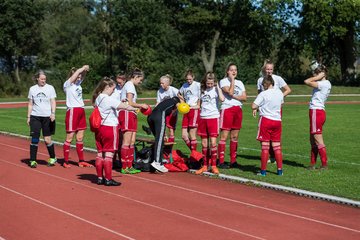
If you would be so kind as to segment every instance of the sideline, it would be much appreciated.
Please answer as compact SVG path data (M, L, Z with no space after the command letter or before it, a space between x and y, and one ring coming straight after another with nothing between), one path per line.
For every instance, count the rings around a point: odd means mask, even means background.
M202 175L209 177L217 177L223 180L235 182L244 184L249 185L259 186L265 188L281 191L294 194L301 196L332 202L351 206L360 208L360 201L357 201L345 198L314 192L309 191L296 188L279 185L250 179L239 177L224 174L220 174L217 176L211 173L206 172ZM25 139L29 139L29 136L25 136L23 135L0 131L0 134L5 135L23 138ZM91 152L96 152L96 149L84 147L84 150ZM52 141L57 145L61 146L64 144L56 141ZM189 170L190 173L194 174L196 170Z

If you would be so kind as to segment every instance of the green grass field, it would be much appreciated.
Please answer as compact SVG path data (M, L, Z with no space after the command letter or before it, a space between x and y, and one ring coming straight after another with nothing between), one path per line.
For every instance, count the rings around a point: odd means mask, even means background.
M237 161L241 165L241 169L221 170L221 173L278 184L352 199L360 201L360 155L358 150L360 131L358 125L360 117L360 104L330 104L326 105L327 121L324 127L324 138L327 149L329 164L329 171L311 171L305 170L309 163L310 146L309 140L308 104L292 104L296 102L308 102L309 97L288 97L283 108L283 127L282 144L284 159L284 176L276 176L276 164L269 164L267 177L256 176L255 172L260 168L260 144L255 139L257 132L257 120L251 116L250 103L254 100L250 98L243 108L243 126L239 136L239 145ZM0 130L25 135L29 135L29 130L26 124L26 107L16 109L0 109L1 119ZM57 109L57 129L54 137L55 141L63 142L65 138L64 121L65 109ZM176 132L176 144L174 148L179 149L186 154L190 153L181 138L180 121L178 121L178 128ZM94 134L88 130L85 136L85 147L95 148ZM351 96L349 97L330 97L328 101L360 101L360 96ZM138 135L143 136L147 135L141 130L141 125L145 125L146 120L144 116L140 114ZM349 93L357 93L360 88L353 88ZM56 154L62 157L62 152ZM88 117L91 110L87 110ZM307 88L309 95L311 89ZM197 150L201 149L200 143ZM225 158L228 159L228 153Z

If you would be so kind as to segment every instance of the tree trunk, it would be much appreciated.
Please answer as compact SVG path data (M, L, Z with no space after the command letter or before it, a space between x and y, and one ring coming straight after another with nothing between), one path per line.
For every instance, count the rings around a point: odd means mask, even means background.
M205 69L206 72L213 71L213 67L215 62L216 53L216 49L217 43L219 39L220 33L219 31L216 31L213 38L211 45L210 55L210 59L208 59L208 54L206 51L205 44L202 44L201 56Z
M19 56L15 56L15 61L14 59L15 63L14 76L16 83L20 83L21 81L19 73L19 64L20 58Z

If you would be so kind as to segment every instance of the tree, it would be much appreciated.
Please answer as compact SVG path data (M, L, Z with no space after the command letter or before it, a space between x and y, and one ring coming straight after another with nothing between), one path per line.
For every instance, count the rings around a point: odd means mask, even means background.
M30 0L19 1L15 0L0 1L0 53L3 58L5 58L6 66L6 71L13 73L13 81L19 83L21 81L19 73L24 57L30 57L37 54L39 44L41 41L39 34L39 29L42 18L42 4L35 4L35 1Z
M313 55L320 61L327 65L339 63L341 68L341 82L344 84L351 84L354 80L354 63L356 60L356 56L355 41L359 41L359 31L360 1L345 1L335 0L319 1L303 0L302 20L300 27L304 41L304 45L310 45L311 49L313 49Z

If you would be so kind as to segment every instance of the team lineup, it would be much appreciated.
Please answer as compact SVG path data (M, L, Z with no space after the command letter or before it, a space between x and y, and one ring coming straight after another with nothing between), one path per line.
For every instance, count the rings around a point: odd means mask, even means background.
M206 72L199 83L191 70L186 71L184 75L185 83L178 89L172 86L172 76L167 74L159 78L160 87L157 93L156 103L153 109L147 104L137 102L137 87L141 84L145 76L142 70L134 69L128 75L118 74L115 79L105 77L100 80L93 93L91 101L93 106L97 108L101 117L101 124L97 129L93 129L97 152L95 164L98 185L117 186L122 184L112 178L113 163L121 162L121 174L134 174L142 172L134 166L136 134L138 130L138 119L137 114L141 112L146 115L150 133L154 135L155 140L152 145L151 166L155 172L165 173L169 171L165 165L171 161L172 146L175 141L175 134L178 118L182 116L181 131L182 139L191 152L191 156L197 159L202 159L202 166L194 172L198 175L208 171L219 175L219 169L238 168L242 164L237 162L238 139L242 125L242 105L247 99L245 86L241 80L236 79L238 72L236 64L230 63L226 66L224 78L218 80L214 72ZM284 175L281 144L282 126L282 107L285 97L292 91L283 78L274 74L274 64L267 59L261 69L261 75L257 82L258 95L251 105L253 118L259 115L256 139L261 143L260 170L257 174L265 177L268 162L276 162L278 176ZM42 133L49 155L48 166L54 166L57 161L51 136L55 130L56 94L54 87L46 83L46 74L40 70L34 77L36 84L30 88L28 96L29 101L28 106L27 123L30 127L30 156L29 167L37 168L37 151ZM84 159L83 139L87 124L81 85L85 82L86 74L89 70L89 66L85 65L78 69L72 68L62 88L66 95L66 104L67 108L65 120L66 136L63 146L64 168L70 168L69 160L70 146L75 136L78 167L95 167ZM316 170L316 161L319 154L321 162L320 170L328 169L326 149L322 134L323 126L326 120L325 103L330 93L331 84L327 77L327 68L315 61L310 65L313 75L303 82L314 90L309 105L310 141L310 159L309 170ZM225 160L226 144L229 140L229 164ZM201 137L201 151L198 151L197 137Z

